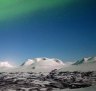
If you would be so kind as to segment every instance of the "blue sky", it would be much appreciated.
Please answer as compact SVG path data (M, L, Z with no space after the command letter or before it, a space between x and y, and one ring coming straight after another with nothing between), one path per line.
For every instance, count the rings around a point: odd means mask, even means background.
M22 16L17 18L2 22L0 22L0 59L3 60L8 60L14 62L12 63L20 64L29 58L39 57L43 57L56 58L66 61L74 61L83 58L83 57L96 56L96 11L95 13L96 9L95 3L96 4L95 0L88 0L88 1L92 3L87 3L87 1L85 5L77 3L78 4L71 5L67 7L62 7L64 6L51 8L43 9L39 10L33 13L30 12L30 13L26 15L22 15Z

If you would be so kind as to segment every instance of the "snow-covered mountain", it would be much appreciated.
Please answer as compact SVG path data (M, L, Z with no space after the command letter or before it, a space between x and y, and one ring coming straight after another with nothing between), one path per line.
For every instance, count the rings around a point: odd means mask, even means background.
M14 67L7 62L3 62L3 64L1 61L0 66L1 67L7 67L7 69L2 69L4 70L0 69L0 73L1 72L3 71L4 72L37 72L35 73L42 72L47 72L47 73L55 69L60 69L68 64L62 62L61 60L55 58L51 58L41 57L43 58L39 58L29 59L23 63L19 66L16 66ZM8 69L8 67L11 68L13 69Z
M96 57L89 57L87 58L83 58L83 59L76 62L69 66L61 68L59 71L96 71Z
M13 66L6 61L2 62L0 62L0 68L12 68Z
M19 69L22 71L24 70L25 71L29 71L42 72L42 71L47 72L55 69L59 69L66 65L67 64L64 64L61 60L53 58L49 58L43 57L45 58L39 58L29 59L22 64Z
M88 63L92 63L96 62L96 57L89 57L87 58L83 58L83 59L78 61L73 64L74 65L78 65Z
M61 60L53 58L49 59L51 58L47 58L43 57L45 58L39 58L29 59L20 66L25 66L34 65L34 66L36 65L41 66L39 65L46 66L48 65L53 66L60 65L64 65L64 64Z
M60 60L55 58L51 58L41 57L43 58L39 58L29 59L23 63L22 64L22 65L15 67L14 67L7 62L0 62L0 68L2 67L3 68L13 68L11 69L7 69L9 70L4 69L3 71L12 72L37 72L35 73L42 72L49 72L55 69L59 69L58 70L60 69L60 71L77 71L75 70L82 71L93 71L95 70L96 72L96 57L92 57L84 58L81 60L74 63L72 62L66 62L64 63ZM0 69L0 71L2 71L2 69Z

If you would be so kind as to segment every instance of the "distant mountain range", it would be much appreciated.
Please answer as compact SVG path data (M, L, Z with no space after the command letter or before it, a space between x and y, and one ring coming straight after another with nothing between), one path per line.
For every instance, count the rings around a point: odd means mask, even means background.
M84 58L74 63L73 65L78 65L88 63L92 63L96 62L96 57L87 57L89 58Z
M83 70L81 71L86 70L84 71L91 70L96 70L95 63L96 65L96 57L92 57L84 58L74 63L70 62L65 63L62 61L58 59L54 58L50 58L42 57L43 58L39 58L29 59L23 63L19 66L16 67L15 65L15 67L10 64L7 62L0 62L0 71L4 70L2 71L19 72L17 71L22 72L49 72L55 69L62 69L62 71L68 71L73 70L71 71L79 70ZM9 68L8 69L8 70L5 69Z
M64 67L58 70L61 71L84 71L82 72L87 71L87 72L90 71L96 71L96 57L87 57L89 58L84 58L78 61L77 61L71 65L66 67Z
M24 66L35 65L33 66L38 65L39 66L40 65L45 66L43 65L47 66L48 65L53 66L60 65L64 65L64 64L61 60L53 58L49 58L43 57L45 58L39 58L29 59L22 64L21 66Z
M53 58L49 58L43 57L45 58L39 58L29 59L23 63L20 67L26 70L30 70L39 71L50 71L54 69L59 69L63 67L65 65L67 65L61 61L61 60Z

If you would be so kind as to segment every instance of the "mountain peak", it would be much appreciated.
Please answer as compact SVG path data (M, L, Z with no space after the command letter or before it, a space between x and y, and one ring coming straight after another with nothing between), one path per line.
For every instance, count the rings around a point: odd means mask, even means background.
M37 72L44 72L42 71L46 72L51 71L55 69L59 69L66 65L65 63L64 63L60 60L55 58L51 58L41 57L42 58L37 58L29 59L26 61L20 66L21 68L29 71L29 70Z
M55 63L56 64L60 64L64 65L64 64L61 60L53 58L49 58L43 57L44 58L39 58L29 59L20 66L27 66L35 64L42 64L46 63L50 64Z
M83 59L78 61L73 64L73 65L77 65L87 63L92 63L96 62L96 57L86 57L88 58L83 58Z

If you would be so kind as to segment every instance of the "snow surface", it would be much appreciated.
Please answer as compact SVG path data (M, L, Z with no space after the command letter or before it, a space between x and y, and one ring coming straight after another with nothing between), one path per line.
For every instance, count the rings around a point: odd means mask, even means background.
M73 89L62 89L64 90L57 89L52 90L54 91L96 91L96 86L93 86L85 88Z
M54 91L96 91L96 86L92 86L92 87L83 88L77 89L62 89L64 90L57 89L51 90ZM8 89L8 91L15 91L17 90L12 90ZM27 87L26 90L27 91L28 91ZM45 91L47 90L42 90Z

